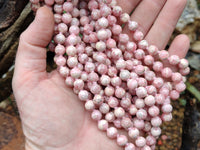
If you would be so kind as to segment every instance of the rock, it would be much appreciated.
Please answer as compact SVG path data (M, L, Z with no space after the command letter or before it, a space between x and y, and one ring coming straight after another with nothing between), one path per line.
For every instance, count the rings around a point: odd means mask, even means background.
M178 22L177 26L176 27L177 30L181 32L186 26L187 25L194 22L196 18L197 19L200 18L200 11L198 9L196 0L188 0L187 3L187 5L181 17Z
M200 53L200 41L196 41L191 45L191 49L193 52Z
M3 150L24 150L24 138L23 133L21 128L21 124L18 118L7 114L3 112L0 112L0 149Z
M189 53L187 57L188 60L190 65L193 69L200 70L200 54L194 54L196 53L189 52Z

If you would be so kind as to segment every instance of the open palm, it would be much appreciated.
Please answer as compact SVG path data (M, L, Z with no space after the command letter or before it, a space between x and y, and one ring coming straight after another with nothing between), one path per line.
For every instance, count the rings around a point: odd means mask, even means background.
M68 150L83 150L122 149L117 146L114 140L108 140L105 133L98 131L96 123L90 119L90 114L84 110L84 106L70 88L65 85L64 80L56 71L49 73L46 72L46 52L45 48L51 39L54 25L53 15L49 9L43 7L38 10L35 20L21 36L18 50L16 60L15 70L13 80L13 88L19 110L24 132L26 139L26 150L40 150ZM155 44L161 49L165 48L166 45L185 6L187 0L128 0L118 0L120 5L128 14L135 8L132 19L138 22L140 26L140 30L145 34L145 39L151 44ZM171 47L169 49L170 54L176 54L182 57L184 57L189 47L189 39L184 35L178 35L172 43Z

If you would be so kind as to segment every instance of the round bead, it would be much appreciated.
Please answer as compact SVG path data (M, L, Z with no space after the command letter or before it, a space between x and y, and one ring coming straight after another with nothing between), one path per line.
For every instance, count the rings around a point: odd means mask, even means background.
M93 110L93 112L91 114L91 118L96 121L99 121L102 117L102 116L101 112L97 110Z
M118 133L118 131L115 127L111 127L107 129L107 136L112 139L117 137Z
M136 89L136 94L139 98L143 98L147 96L147 92L146 88L142 87L140 87Z
M128 134L130 138L135 139L139 136L140 133L138 129L134 127L132 129L131 127L128 131Z
M85 109L89 111L92 111L95 107L95 106L92 100L90 100L86 102L85 105Z
M102 103L99 107L100 112L103 114L105 114L109 112L110 108L108 104L106 103Z
M128 140L126 136L124 135L120 135L118 136L117 137L117 144L120 146L125 146L127 144Z
M125 114L125 112L123 108L121 107L117 107L119 108L115 108L114 113L117 118L122 118Z
M140 136L140 137L137 138L135 142L136 146L142 148L140 147L144 147L146 144L146 139L145 138Z
M133 126L133 124L130 118L124 118L126 117L122 118L121 122L121 126L125 129L127 129Z
M109 112L105 115L105 119L109 122L113 122L115 120L115 116L113 112Z
M145 104L148 106L153 106L154 105L156 101L154 96L151 95L147 96L144 100Z
M152 127L151 129L151 133L154 137L158 137L161 133L161 129L158 127Z
M125 150L135 150L136 149L134 144L132 143L127 143L125 147Z
M108 128L108 122L105 120L99 120L98 123L98 129L102 131L106 131Z

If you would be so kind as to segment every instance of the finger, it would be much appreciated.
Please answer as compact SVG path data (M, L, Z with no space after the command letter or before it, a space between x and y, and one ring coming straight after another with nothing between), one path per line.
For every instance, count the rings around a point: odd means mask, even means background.
M137 7L131 17L131 20L133 20L137 22L139 26L139 28L138 29L143 32L144 35L146 35L146 34L152 25L158 15L160 11L163 7L167 0L143 0ZM126 29L127 31L127 26Z
M131 12L138 4L141 0L117 0L117 5L121 7L123 11L124 12L129 13L127 14L131 13Z
M181 58L184 58L185 57L190 46L190 41L188 37L186 35L182 34L178 36L173 40L173 41L168 51L169 51L170 55L177 55Z
M37 11L35 20L31 24L26 31L23 32L20 38L20 40L17 54L16 58L15 69L15 73L18 74L24 74L29 71L34 72L46 72L46 51L45 47L47 46L51 39L53 34L54 20L52 12L46 7L42 7Z
M164 49L168 42L180 16L184 9L187 2L187 0L168 0L162 10L152 27L145 38L150 44L154 44L158 46L159 49Z

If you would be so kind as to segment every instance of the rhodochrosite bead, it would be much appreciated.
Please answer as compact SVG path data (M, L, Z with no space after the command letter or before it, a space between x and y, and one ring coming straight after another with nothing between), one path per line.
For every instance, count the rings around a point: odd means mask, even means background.
M186 79L184 76L188 74L190 70L189 65L187 60L176 55L170 55L168 51L164 50L159 50L156 45L149 45L148 41L144 40L144 35L139 29L139 24L133 20L129 15L122 10L122 7L117 6L117 0L30 0L32 9L35 11L40 7L45 5L53 11L55 23L53 38L48 47L50 51L55 52L54 60L58 67L58 71L65 80L66 86L71 87L80 100L84 102L84 106L86 110L91 112L91 118L97 122L98 130L105 131L108 137L116 140L117 144L127 150L148 150L155 149L156 140L161 133L161 124L166 121L171 121L173 108L170 102L179 98L180 94L186 87L184 83ZM121 24L125 24L128 32L124 33ZM123 130L124 136L117 129Z

